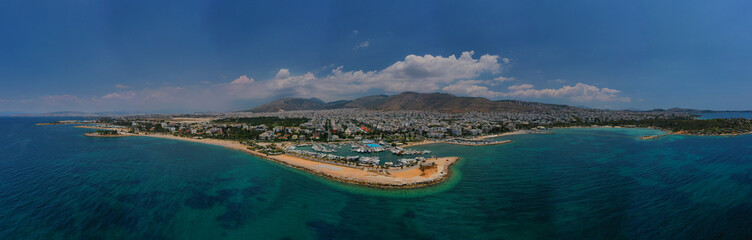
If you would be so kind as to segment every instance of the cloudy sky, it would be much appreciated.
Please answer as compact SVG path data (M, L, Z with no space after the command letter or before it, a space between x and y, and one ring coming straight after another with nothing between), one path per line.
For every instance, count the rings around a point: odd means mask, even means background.
M632 108L644 109L678 107L709 109L752 109L752 1L684 1L677 3L662 3L655 1L371 1L264 2L202 1L78 1L2 1L0 16L0 112L107 111L182 112L241 110L281 97L314 97L329 101L375 94L393 94L405 91L450 93L462 96L478 96L493 99L515 99L601 108L621 109Z

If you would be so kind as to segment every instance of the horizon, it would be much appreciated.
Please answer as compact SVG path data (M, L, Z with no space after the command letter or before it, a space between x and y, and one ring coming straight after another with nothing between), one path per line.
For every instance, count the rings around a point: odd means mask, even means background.
M315 97L306 98L294 97L285 97L258 104L245 109L222 111L171 112L150 112L128 111L101 111L97 112L75 111L68 111L64 110L51 112L0 112L0 116L14 116L54 114L69 113L96 114L111 114L115 115L130 114L190 114L211 113L234 112L242 112L249 111L254 108L276 101L286 99L295 99L316 100L325 103L331 103L341 101L348 101L363 97L375 96L379 95L384 96L393 96L405 93L434 94L447 94L459 97L470 97L468 96L458 96L450 93L440 92L424 92L405 91L405 92L394 94L379 94L362 96L350 99L341 99L329 101L325 101ZM694 110L702 111L725 112L750 112L751 110L720 110L700 109L673 107L667 108L640 109L636 108L617 109L597 108L591 108L594 109L613 111L642 111L646 112L658 110L669 110L673 109ZM521 101L523 100L509 99L500 99L496 100L488 99L494 101ZM592 107L583 106L567 105L580 108L590 108ZM528 102L550 104L557 104L532 101L523 101ZM482 97L478 97L480 98L489 99Z
M643 110L679 108L722 111L749 111L752 71L745 67L751 63L752 19L747 13L752 3L741 1L684 3L680 6L649 1L610 3L584 1L536 3L526 1L441 3L430 4L391 2L370 3L335 1L316 3L282 2L262 3L189 2L180 4L156 3L147 1L83 2L40 2L11 1L1 10L0 45L0 74L4 87L0 89L0 115L35 114L66 111L97 112L185 113L240 111L285 97L317 98L327 102L379 94L392 95L407 91L427 93L440 92L466 97L482 97L492 100L516 100L614 110L638 109Z
M100 114L112 114L116 115L127 114L186 114L209 113L236 112L243 112L276 101L286 99L298 99L315 100L327 103L331 103L341 101L347 101L359 98L373 96L394 96L405 93L434 94L448 94L457 97L474 97L472 96L459 96L451 93L441 92L422 92L406 91L401 93L391 94L377 94L360 96L349 99L338 99L329 101L325 101L316 97L311 97L307 98L303 97L285 97L271 100L254 105L244 109L239 109L224 111L205 111L183 112L173 112L155 111L151 112L141 111L78 111L62 110L50 112L24 112L12 111L0 112L0 116L12 116L37 115L67 113ZM646 111L679 109L705 111L722 112L748 112L752 111L743 109L735 110L721 109L717 110L709 109L701 109L674 107L670 107L646 109L633 108L615 109L591 107L580 105L561 104L564 105L581 108L588 108L612 111ZM528 101L515 99L488 99L494 101L520 101L536 103L551 104L559 104L557 103L550 103L535 101ZM484 97L476 97L487 99Z

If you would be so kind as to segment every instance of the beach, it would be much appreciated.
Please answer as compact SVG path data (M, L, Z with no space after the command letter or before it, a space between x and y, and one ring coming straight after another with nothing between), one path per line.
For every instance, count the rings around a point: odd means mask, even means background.
M203 138L200 139L161 134L134 134L122 136L137 136L161 138L215 145L245 152L264 159L271 160L292 167L329 178L333 180L361 185L384 188L409 188L420 187L439 183L448 177L450 173L449 167L459 159L458 157L443 157L426 159L426 163L435 165L422 171L417 165L402 169L389 169L383 172L370 168L358 168L310 160L287 154L273 155L269 155L256 151L250 150L247 146L235 141Z
M470 138L470 140L481 140L491 138L506 136L513 135L527 134L530 133L530 130L518 130L511 132L507 132L499 134L496 134L481 136L473 138Z

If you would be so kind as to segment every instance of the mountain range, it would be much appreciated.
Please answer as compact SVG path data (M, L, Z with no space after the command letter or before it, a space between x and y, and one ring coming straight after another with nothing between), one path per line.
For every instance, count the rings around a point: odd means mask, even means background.
M375 95L363 97L352 100L342 100L330 102L325 102L316 98L285 98L270 102L244 111L245 112L270 112L300 110L317 110L351 108L360 108L374 110L388 111L411 110L432 110L451 113L504 111L511 112L550 111L583 109L566 105L550 104L512 100L502 100L494 101L480 97L458 97L451 94L443 93L426 93L404 92L399 94L390 96L386 95Z

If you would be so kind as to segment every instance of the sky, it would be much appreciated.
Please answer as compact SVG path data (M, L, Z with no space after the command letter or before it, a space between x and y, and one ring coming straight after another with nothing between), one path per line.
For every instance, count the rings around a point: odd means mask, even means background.
M404 91L449 93L461 96L485 97L493 100L512 99L610 109L647 109L676 107L719 110L752 110L752 13L752 2L748 1L220 1L9 1L0 2L0 112L38 113L60 111L108 112L117 111L168 113L243 110L280 97L313 97L328 101L378 94L396 94Z

